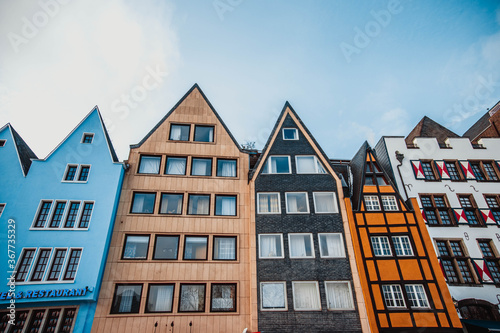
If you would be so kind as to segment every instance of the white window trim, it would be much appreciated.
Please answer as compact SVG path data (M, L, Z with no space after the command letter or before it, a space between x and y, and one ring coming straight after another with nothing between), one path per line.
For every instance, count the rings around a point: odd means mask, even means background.
M291 174L291 163L290 156L288 155L271 155L267 158L266 162L263 167L261 174L275 174L273 175L280 174ZM269 163L271 158L273 158L274 157L287 157L288 161L288 167L289 171L285 173L274 173L270 172L270 167Z
M260 282L260 310L263 311L288 311L288 302L287 293L286 282L284 281L262 281L264 282ZM284 295L284 303L285 307L284 308L270 309L263 308L263 307L262 286L265 284L281 284L283 285Z
M325 281L324 283L327 303L327 310L330 311L354 310L355 309L354 305L354 301L352 291L351 285L349 281ZM327 285L329 284L346 284L348 287L351 303L354 306L347 308L339 308L331 309L328 307L329 301Z
M258 235L259 245L259 252L258 250L259 259L284 259L284 249L283 234L279 233L268 233L266 234L260 234ZM260 248L261 240L261 236L276 236L277 234L280 238L281 254L281 256L269 257L262 257L261 254L261 246Z
M396 243L398 243L403 251L404 251L403 243L401 241L402 238L406 238L410 247L411 254L405 254L399 255L396 253L396 256L400 257L404 257L413 256L414 254L414 253L409 236L403 235L399 235L401 236L391 236L395 250L396 251Z
M363 200L365 207L365 211L381 211L382 208L379 197L375 195L365 195L363 196ZM373 200L374 197L378 203L379 209L368 209L367 200L365 199L370 198Z
M320 257L323 258L344 258L346 257L344 243L342 233L318 233L318 241L320 252ZM322 247L321 235L330 235L332 234L339 235L340 237L341 248L342 252L342 256L329 256L323 255L322 251Z
M67 212L68 214L68 209L67 204L68 206L68 201L66 200L54 200L53 203L51 207L50 214L49 214L45 224L44 228L51 229L58 229L62 228L62 224L64 224L65 219ZM62 214L61 219L59 222L59 226L57 227L51 227L50 225L51 223L57 208L58 203L65 203L64 208Z
M326 174L326 170L316 155L297 155L295 156L296 170L297 174ZM313 157L314 161L315 172L312 173L308 172L299 172L298 163L298 162L297 158L301 158L299 157ZM319 163L323 168L323 170L325 170L325 173L321 172L319 172L318 165Z
M392 256L392 251L390 245L389 237L387 236L371 236L370 239L374 256L379 257L388 257ZM379 240L383 238L387 239L387 244L389 244L389 254L375 254L375 250L374 241L378 244L382 252L383 250L382 244Z
M291 141L292 140L299 140L298 131L298 129L296 128L283 128L282 130L282 134L283 140ZM296 138L292 139L286 139L285 137L284 130L294 130L295 134L294 137Z
M54 202L58 200L41 199L39 203L39 205L34 216L34 218L31 224L30 230L45 230L47 227L47 223L49 222L53 212L54 208ZM45 222L43 227L35 227L36 223L44 202L50 202L51 204L50 208L48 212L46 221ZM56 228L51 228L54 229L58 229Z
M286 213L289 214L309 214L310 212L309 201L307 192L285 192L286 209ZM304 193L306 197L306 201L307 211L305 212L291 212L289 211L288 198L287 194L301 194L299 193Z
M280 193L278 192L258 192L257 195L257 213L260 214L281 214L281 202ZM278 212L261 212L259 203L260 201L260 195L262 194L277 194L278 198Z
M61 181L63 183L77 183L82 184L87 183L90 176L91 171L92 167L91 164L84 164L68 163L63 174L63 177ZM75 172L75 176L73 180L65 180L68 169L72 166L76 166L77 168ZM87 180L83 181L79 181L78 179L80 175L82 167L89 167L89 172L87 178Z
M382 298L383 296L385 306L388 308L404 308L406 307L406 303L404 299L404 295L401 286L398 284L394 284L390 285L382 285L381 288ZM391 297L391 301L392 299L393 303L396 303L395 293L394 292L394 288L392 287L398 287L399 289L400 295L401 293L403 305L401 306L397 305L391 306L387 305L387 301L385 297L385 292L384 294L383 287L386 286L390 287Z
M31 265L30 270L31 271L29 277L26 282L31 282L29 283L38 282L42 282L46 280L46 276L49 265L50 262L51 264L51 259L53 255L53 248L47 247L40 247L39 249L38 247ZM46 266L43 273L40 281L32 281L33 276L35 272L35 269L42 251L44 250L49 250L50 252L47 262Z
M30 228L28 230L47 230L45 231L76 230L85 231L89 229L92 218L95 208L95 200L83 200L61 199L41 199L36 213ZM55 213L55 209L58 202L66 202L62 218L60 222L59 227L49 227L51 221L54 213ZM76 202L81 203L77 212L77 216L74 227L70 228L64 227L67 218L70 211L71 203ZM92 203L93 205L88 227L84 228L78 227L83 211L85 203ZM49 210L47 218L43 227L34 227L41 209L44 202L51 202L51 206Z
M61 283L61 277L63 274L67 263L69 250L71 248L65 247L53 247L52 250L51 256L49 259L48 269L47 270L46 275L43 281L45 283ZM57 250L66 250L66 251L62 264L61 270L59 274L59 276L57 280L48 280L50 273L51 268L54 261ZM62 282L66 284L66 281Z
M382 195L381 198L382 206L385 212L386 211L398 211L399 209L396 197L395 195ZM390 209L384 205L384 198L390 199L391 200L393 199L394 201L395 209ZM380 205L380 202L379 203Z
M312 233L289 233L288 235L289 253L289 257L292 259L310 259L315 258L315 252L314 243L312 235ZM308 235L310 239L311 245L311 249L312 255L310 256L292 256L291 245L291 241L290 236L292 236L293 235Z
M321 301L319 289L319 285L317 281L292 281L293 300L294 310L297 311L321 311ZM298 284L307 284L305 283L309 284L314 283L316 287L317 296L319 301L319 308L301 309L297 309L296 303L295 290L295 285Z
M84 248L82 247L70 247L67 252L65 257L63 271L62 269L59 281L63 283L75 283L77 279L78 272L81 266L82 259L84 254ZM72 250L81 250L80 258L79 259L78 266L75 272L75 278L72 280L65 280L64 277L65 273L66 275L66 270L69 264L69 261Z
M337 197L335 192L313 192L313 197L315 209L315 213L318 214L333 214L338 213L338 204ZM316 198L316 194L333 194L333 203L334 211L330 212L318 212L317 207Z
M409 285L405 285L405 290L407 293L408 294L408 291L406 291L406 287L411 287L416 296L417 294L415 287L418 286L422 287L425 299L426 305L411 306L411 301L409 296L408 296L408 300L410 303L411 308L419 308L421 309L430 308L430 305L428 299L427 294L423 285L421 284L407 284ZM416 300L419 304L423 301L417 298Z
M95 133L89 132L84 132L81 139L80 143L85 144L92 144L95 137ZM84 139L86 135L92 135L92 139L90 143L84 143Z
M26 251L29 250L34 250L33 258L31 263L26 273L26 276L24 281L15 281L16 286L17 285L28 284L35 284L39 281L35 281L33 282L29 281L31 277L35 259L36 258L38 257L38 251L39 249L35 247L26 247L21 249L21 254L18 258L15 266L15 270L16 274L14 274L15 278L17 275L17 271L18 273L22 260L20 259L23 259Z

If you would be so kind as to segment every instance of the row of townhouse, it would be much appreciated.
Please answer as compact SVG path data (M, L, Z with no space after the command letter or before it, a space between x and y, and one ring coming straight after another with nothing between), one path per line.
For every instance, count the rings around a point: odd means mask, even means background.
M373 150L366 142L350 161L330 160L287 101L262 151L242 149L197 84L193 86L139 143L131 146L128 160L119 163L97 107L43 160L36 156L9 123L0 130L0 164L4 171L0 177L0 246L4 250L0 264L4 287L0 288L0 333L29 332L322 332L459 332L477 318L485 325L499 316L495 291L500 282L498 259L498 224L500 139L462 138L425 118L407 138L383 137Z

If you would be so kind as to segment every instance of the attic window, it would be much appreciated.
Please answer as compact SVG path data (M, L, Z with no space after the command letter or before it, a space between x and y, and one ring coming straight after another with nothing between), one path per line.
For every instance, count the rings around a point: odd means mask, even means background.
M5 146L6 140L0 140L0 147L1 147Z
M297 129L293 128L284 128L283 131L283 139L286 140L298 140L298 133Z
M89 144L91 144L93 140L94 134L92 133L84 133L82 140L82 143Z

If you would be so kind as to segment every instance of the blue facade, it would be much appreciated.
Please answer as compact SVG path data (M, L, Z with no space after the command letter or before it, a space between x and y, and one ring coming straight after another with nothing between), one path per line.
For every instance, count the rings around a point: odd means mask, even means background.
M0 177L0 205L4 206L0 219L0 250L0 279L8 282L11 275L15 278L15 303L16 321L26 327L45 329L54 328L53 332L90 332L112 232L124 171L123 164L119 163L99 112L96 106L78 125L45 159L38 159L9 124L0 129L0 166L2 170ZM11 332L12 328L8 324L11 302L9 298L10 284L5 282L0 288L0 306L1 322L0 331ZM8 256L15 253L16 264Z

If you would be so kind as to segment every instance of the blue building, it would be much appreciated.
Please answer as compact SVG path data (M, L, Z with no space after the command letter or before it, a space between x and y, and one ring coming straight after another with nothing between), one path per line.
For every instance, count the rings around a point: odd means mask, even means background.
M3 283L0 287L0 333L27 332L90 332L102 279L124 172L123 164L119 162L97 106L96 106L44 160L38 158L9 123L0 129L0 225L2 229L0 233L0 270Z

